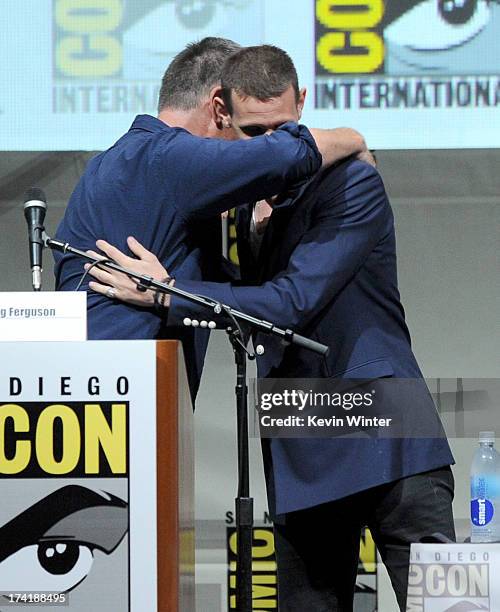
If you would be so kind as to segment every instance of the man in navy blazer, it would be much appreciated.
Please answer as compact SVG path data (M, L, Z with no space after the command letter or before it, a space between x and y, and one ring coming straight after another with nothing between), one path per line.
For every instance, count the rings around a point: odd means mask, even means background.
M241 210L238 226L243 277L254 284L245 286L177 280L176 287L208 296L282 327L289 327L331 347L326 359L292 345L285 347L272 337L258 336L254 341L265 346L265 354L258 358L258 377L285 378L423 378L412 351L397 285L394 221L382 180L375 168L361 161L349 159L321 172L294 191L269 200L273 209L264 232L259 235L258 203ZM270 509L275 518L276 551L278 560L280 612L351 611L359 552L360 528L368 524L390 576L401 610L405 610L410 543L439 532L453 540L454 532L451 504L453 496L452 455L423 380L416 396L406 398L401 410L406 412L409 437L293 438L262 439ZM219 111L243 137L264 133L289 120L298 120L305 93L299 90L294 66L282 50L266 46L244 49L227 61L223 76L225 107ZM168 325L181 325L184 317L204 318L203 311L175 296L169 302ZM129 299L135 290L126 280L94 271L95 277L116 287L120 299ZM424 438L410 437L424 418L437 435ZM161 276L163 269L153 265L150 273ZM111 257L117 254L108 245L100 244ZM96 291L105 292L105 285L90 283Z
M224 61L241 47L230 40L210 37L189 45L175 57L165 72L160 90L158 118L143 114L137 117L128 131L109 149L91 160L73 193L56 234L57 238L81 249L93 249L98 238L103 238L127 251L127 236L134 235L149 249L179 278L194 280L221 280L221 232L220 213L230 207L245 203L248 197L262 197L311 177L321 166L322 157L311 134L304 126L288 123L272 134L246 142L237 139L222 119L214 120L213 99L220 95L220 75ZM192 397L196 396L208 338L207 330L167 329L159 313L108 299L92 291L88 297L88 339L180 338L183 342ZM354 131L316 130L313 136L319 143L325 164L363 148ZM72 255L55 253L56 289L73 291L78 287L84 269L82 260ZM80 287L86 290L88 278Z

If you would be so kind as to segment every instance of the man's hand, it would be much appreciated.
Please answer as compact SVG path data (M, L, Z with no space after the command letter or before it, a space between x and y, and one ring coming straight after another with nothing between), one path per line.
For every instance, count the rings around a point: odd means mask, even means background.
M122 273L107 269L102 269L97 266L91 268L89 263L84 266L89 273L100 282L91 281L88 286L95 292L138 306L151 307L154 303L154 290L142 292L137 289L137 283ZM150 276L156 280L163 281L168 277L168 273L155 255L146 249L134 237L129 237L126 242L137 258L128 257L118 249L103 240L97 240L96 245L107 257L123 267L140 274ZM164 306L169 307L170 296L166 294ZM101 257L103 256L92 251L87 251L94 256Z
M357 159L358 159L367 163L371 165L376 168L377 166L377 162L374 151L369 150L365 150L357 155Z

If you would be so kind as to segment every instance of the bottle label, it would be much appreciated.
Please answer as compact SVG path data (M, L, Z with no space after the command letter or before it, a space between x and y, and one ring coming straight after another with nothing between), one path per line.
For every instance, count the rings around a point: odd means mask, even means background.
M494 514L494 508L492 503L487 499L483 498L479 498L471 501L471 520L474 525L479 526L484 526L491 522Z

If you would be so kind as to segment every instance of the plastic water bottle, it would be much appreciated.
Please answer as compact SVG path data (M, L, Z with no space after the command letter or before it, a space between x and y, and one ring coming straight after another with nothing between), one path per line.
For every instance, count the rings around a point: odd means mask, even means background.
M494 447L495 439L495 433L490 431L479 433L479 446L474 455L471 467L471 542L479 543L500 542L500 455Z

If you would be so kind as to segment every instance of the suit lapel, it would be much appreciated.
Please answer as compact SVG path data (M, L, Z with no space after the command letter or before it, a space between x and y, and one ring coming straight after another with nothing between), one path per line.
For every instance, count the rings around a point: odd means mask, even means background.
M307 196L308 189L313 181L309 181L283 197L275 207L265 231L257 260L252 255L249 238L250 232L250 224L253 208L253 203L237 209L237 234L241 271L243 283L262 284L287 267L291 253L308 229L312 206L314 202L313 198Z
M301 197L297 205L279 206L274 210L266 230L259 255L258 266L258 279L260 284L270 279L278 273L286 269L292 253L304 234L308 230L311 211L312 201L307 201L306 197ZM291 204L295 204L295 198Z

